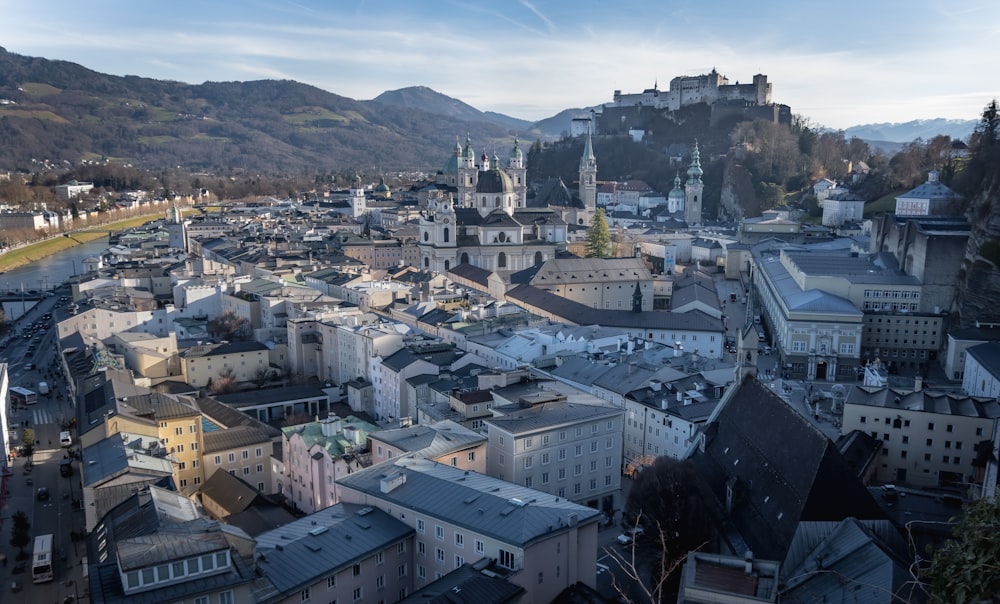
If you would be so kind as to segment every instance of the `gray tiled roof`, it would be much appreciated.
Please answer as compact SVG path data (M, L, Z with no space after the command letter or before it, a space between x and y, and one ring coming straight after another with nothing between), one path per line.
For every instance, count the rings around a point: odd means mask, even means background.
M349 475L338 480L342 488L362 493L423 515L459 525L506 543L521 547L550 534L567 530L574 523L598 522L601 512L540 491L473 472L422 459L400 458ZM383 494L383 479L398 478L404 482Z
M728 496L735 502L728 514L728 522L736 531L726 533L731 545L752 550L756 556L766 559L784 559L799 522L803 520L838 521L848 517L880 519L885 516L830 439L755 378L747 377L723 401L705 432L705 451L695 451L691 458L723 510Z
M413 533L413 529L379 509L351 504L341 503L304 517L284 526L257 536L257 548L261 556L259 564L265 575L282 594L290 594L383 549Z
M987 371L995 378L1000 379L1000 342L988 342L968 348L966 352L971 356Z
M880 387L853 385L848 393L845 403L876 407L890 410L894 409L925 412L949 415L991 419L1000 417L1000 403L995 398L975 397L930 390L914 391Z
M559 402L541 403L500 416L486 419L485 423L493 425L512 434L524 434L565 424L591 420L597 420L608 417L616 417L623 414L622 409L561 401Z

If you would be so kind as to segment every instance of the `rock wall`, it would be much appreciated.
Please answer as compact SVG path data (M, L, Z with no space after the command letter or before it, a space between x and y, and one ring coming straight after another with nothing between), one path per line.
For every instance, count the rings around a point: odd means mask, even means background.
M973 327L978 323L1000 323L1000 269L997 252L1000 248L1000 192L994 187L991 192L982 193L971 201L967 214L972 226L972 232L969 238L964 259L959 270L955 310L959 327Z

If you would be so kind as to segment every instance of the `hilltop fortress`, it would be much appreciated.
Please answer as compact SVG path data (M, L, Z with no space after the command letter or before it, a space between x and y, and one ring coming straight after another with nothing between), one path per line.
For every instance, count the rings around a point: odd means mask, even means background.
M675 111L685 106L701 103L712 105L720 101L734 101L741 104L770 105L772 89L766 75L760 74L754 75L751 84L730 84L727 78L713 69L710 73L696 76L679 76L672 79L668 91L660 91L656 85L651 89L646 89L642 93L624 94L619 90L614 90L614 101L607 107L625 107L644 106Z
M678 76L670 80L669 90L661 91L656 84L640 93L625 93L615 89L612 103L604 104L596 119L596 130L598 134L628 134L629 130L649 128L650 110L657 115L667 114L700 104L706 106L710 114L710 124L715 125L724 118L733 117L740 119L759 119L780 123L791 123L791 107L772 103L772 85L764 74L755 74L750 84L730 84L728 78L713 69L710 73L694 76Z

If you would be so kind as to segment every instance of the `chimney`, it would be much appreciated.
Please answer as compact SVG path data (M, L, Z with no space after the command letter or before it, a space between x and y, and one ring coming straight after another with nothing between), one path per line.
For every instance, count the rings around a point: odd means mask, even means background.
M744 570L746 575L752 575L753 571L753 554L752 550L746 550L744 558Z
M683 354L683 349L681 343L682 342L676 341L674 347L674 357L681 357Z
M334 436L340 432L342 428L342 424L341 420L338 416L331 414L325 419L320 421L321 431L323 436L330 437Z
M406 483L406 475L401 473L397 473L381 478L380 483L380 489L381 493L386 494Z
M922 377L917 375L914 379L914 392L918 392L922 391L923 381Z
M659 392L660 391L662 387L662 383L658 380L651 380L649 384L650 389L655 392Z

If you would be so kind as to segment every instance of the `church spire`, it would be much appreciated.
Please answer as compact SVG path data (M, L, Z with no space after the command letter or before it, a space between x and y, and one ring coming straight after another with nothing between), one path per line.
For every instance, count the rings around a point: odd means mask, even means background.
M691 163L689 168L687 171L688 178L687 185L701 184L701 178L703 171L700 165L700 154L697 140L695 140L691 156Z

